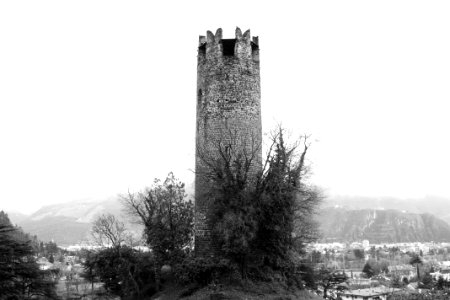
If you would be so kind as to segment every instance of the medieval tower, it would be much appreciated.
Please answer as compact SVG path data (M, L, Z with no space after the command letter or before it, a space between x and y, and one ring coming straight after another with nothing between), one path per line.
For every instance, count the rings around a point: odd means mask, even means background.
M259 48L258 36L251 38L249 29L243 35L240 29L236 27L235 39L222 39L222 29L218 28L215 35L207 30L207 36L199 36L197 75L197 106L196 129L196 167L195 190L195 249L197 254L206 255L211 252L211 239L207 216L208 206L213 200L206 195L208 184L203 175L206 167L198 155L213 157L219 153L217 148L220 143L233 143L235 147L240 147L246 153L253 153L256 158L252 161L251 172L256 172L261 169L261 142L262 138L261 117Z

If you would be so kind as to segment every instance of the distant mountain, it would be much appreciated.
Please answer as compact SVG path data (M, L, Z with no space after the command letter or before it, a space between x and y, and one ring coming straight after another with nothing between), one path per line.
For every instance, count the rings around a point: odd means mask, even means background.
M125 222L128 218L123 217L122 209L122 205L117 198L110 198L100 201L89 201L85 200L56 204L43 207L31 215L24 219L18 220L13 219L16 224L23 228L24 231L33 235L37 235L40 240L45 241L54 240L58 245L65 246L76 244L89 239L92 222L97 216L106 213L110 213L122 218ZM133 231L140 230L136 225L127 224Z
M318 218L321 229L322 235L324 241L334 241L345 242L360 241L366 239L373 243L419 242L427 242L431 241L440 242L450 242L450 225L443 221L428 213L418 214L403 211L388 209L390 210L370 209L351 210L344 208L335 207L322 209Z
M433 196L428 196L421 198L402 199L391 197L382 197L374 198L376 197L344 196L336 196L332 197L328 197L324 202L324 207L331 207L338 206L350 209L385 209L404 210L413 213L430 213L450 224L450 199Z
M75 219L76 222L83 223L89 223L99 214L106 212L118 215L121 214L122 207L120 201L116 197L113 197L102 200L81 200L45 206L40 209L28 217L28 220L37 221L51 217L69 217Z
M38 239L45 242L50 241L54 241L60 246L67 246L79 243L88 240L91 224L89 223L85 223L77 222L75 218L63 216L53 217L49 216L42 219L36 220L28 219L23 221L18 224L24 231L32 235L37 235Z

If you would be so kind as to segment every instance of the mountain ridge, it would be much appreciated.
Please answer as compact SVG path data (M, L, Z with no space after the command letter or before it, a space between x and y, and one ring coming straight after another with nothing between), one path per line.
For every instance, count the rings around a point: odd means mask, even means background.
M348 196L339 196L327 197L324 201L322 207L330 207L337 206L355 210L356 209L394 209L402 211L403 210L413 213L430 213L450 224L450 199L437 196L428 195L420 198L407 198L385 197Z
M442 240L450 239L448 224L450 223L450 208L448 199L429 196L428 198L411 200L386 197L382 198L358 197L346 197L341 196L326 198L317 218L320 224L321 231L325 233L323 240L359 240L366 237L373 242L377 240L390 241L420 241L433 239ZM47 205L42 207L30 215L26 215L14 212L9 214L12 222L22 227L25 231L36 235L44 241L53 240L63 246L79 243L89 239L91 225L96 216L105 213L111 213L121 218L133 231L142 232L141 228L130 222L130 217L124 216L122 204L117 196L100 199L84 199L63 203ZM377 225L376 230L370 226L371 215L366 211L362 213L367 219L360 219L357 213L344 212L359 210L379 211L378 215L387 215L381 212L395 210L396 213L391 212L389 218L399 219L397 214L414 214L422 216L410 216L405 220L412 224L409 231L417 231L417 234L408 233L408 230L398 225L390 228ZM377 235L377 230L387 235L386 240ZM336 230L344 226L349 233ZM404 232L404 236L409 237L402 240L399 236ZM349 223L348 219L355 221Z
M13 222L32 235L37 235L40 240L45 241L53 241L62 246L67 246L91 240L90 233L92 223L98 215L109 213L120 218L135 235L140 235L141 230L140 226L131 223L128 217L124 216L122 204L118 197L109 197L105 199L91 200L79 200L56 204L47 205L42 207L32 214L24 218L20 218L16 220L13 217Z
M450 242L450 225L442 220L429 213L425 213L419 214L391 209L360 209L352 210L340 207L323 208L317 218L322 234L322 241L331 241L348 242L359 241L367 239L372 243L424 242Z

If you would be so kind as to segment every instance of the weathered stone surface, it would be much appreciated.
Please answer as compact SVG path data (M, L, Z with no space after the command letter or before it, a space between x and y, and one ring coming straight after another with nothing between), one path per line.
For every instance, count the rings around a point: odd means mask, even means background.
M259 149L251 171L256 172L261 169L261 151L260 146L262 137L261 120L260 87L259 49L257 37L252 40L249 29L243 35L239 28L235 29L236 39L223 39L220 27L215 34L208 30L206 37L200 36L199 40L197 78L197 116L196 133L197 153L196 157L195 202L196 209L195 220L195 247L197 254L206 255L212 254L210 242L211 238L207 217L208 205L213 201L205 196L208 187L201 175L205 167L199 158L199 151L207 152L210 157L216 155L218 142L228 142L232 140L240 147L249 153L253 152L256 145Z

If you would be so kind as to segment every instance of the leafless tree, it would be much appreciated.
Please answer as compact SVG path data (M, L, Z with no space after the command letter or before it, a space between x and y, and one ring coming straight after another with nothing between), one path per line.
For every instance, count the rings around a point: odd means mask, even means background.
M261 160L261 140L252 130L242 135L240 131L231 129L220 133L221 138L212 139L197 144L197 158L199 163L196 172L199 179L204 183L212 182L223 179L245 185L253 181L257 178L262 175Z
M104 214L99 216L94 220L93 225L91 230L91 234L94 239L99 245L104 246L105 244L110 245L114 247L119 247L125 242L130 239L130 235L125 226L123 222L111 214Z

